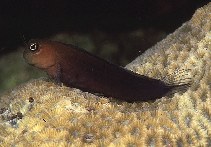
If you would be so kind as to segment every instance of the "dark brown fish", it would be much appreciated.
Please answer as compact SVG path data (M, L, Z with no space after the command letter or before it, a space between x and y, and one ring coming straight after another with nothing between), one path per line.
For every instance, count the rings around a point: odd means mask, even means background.
M64 44L59 42L42 40L32 40L28 42L28 46L25 50L23 55L27 62L32 65L41 69L47 72L49 76L56 80L58 82L63 82L66 86L78 88L84 91L92 93L98 93L108 97L112 97L121 100L129 102L140 101L144 101L155 100L162 97L176 87L183 86L187 84L177 85L170 85L160 80L151 78L141 75L135 73L122 67L113 64L100 58L93 55L84 50L70 44Z

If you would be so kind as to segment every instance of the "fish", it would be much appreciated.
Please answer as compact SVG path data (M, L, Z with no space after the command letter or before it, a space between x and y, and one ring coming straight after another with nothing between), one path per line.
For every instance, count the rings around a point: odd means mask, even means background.
M131 102L142 101L146 102L149 101L153 101L162 97L174 89L180 87L188 86L190 83L184 83L170 84L158 79L151 78L143 75L138 74L134 72L123 67L119 66L90 53L83 49L78 47L71 44L65 44L57 41L45 40L33 39L28 42L26 47L23 53L23 56L27 63L44 71L48 74L50 78L55 80L58 84L62 83L66 86L73 88L77 88L85 92L89 92L93 94L97 93L102 95L106 97L111 97L117 99L121 101Z

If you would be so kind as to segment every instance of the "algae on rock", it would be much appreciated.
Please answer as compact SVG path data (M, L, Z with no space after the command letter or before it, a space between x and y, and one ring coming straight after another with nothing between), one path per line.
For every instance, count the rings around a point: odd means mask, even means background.
M115 99L110 100L103 97L98 97L92 94L75 89L63 86L61 87L41 79L34 80L18 87L9 94L2 96L15 98L7 108L1 109L0 130L0 146L103 146L199 146L211 146L211 88L210 90L211 76L211 2L209 4L197 10L190 21L185 23L172 34L165 39L154 46L125 67L143 75L156 78L161 78L173 74L173 81L184 77L184 73L178 73L184 69L190 69L189 73L194 77L194 81L188 90L181 94L176 92L171 98L166 96L151 103L137 103L115 102Z

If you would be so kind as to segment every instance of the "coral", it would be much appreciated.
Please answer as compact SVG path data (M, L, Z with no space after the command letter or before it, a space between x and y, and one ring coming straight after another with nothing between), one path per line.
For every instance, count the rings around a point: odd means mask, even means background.
M0 146L61 146L88 146L92 147L99 146L211 146L211 92L210 88L211 78L211 74L210 70L211 64L211 2L209 4L197 10L193 17L190 21L185 23L173 33L140 56L126 67L138 73L151 77L163 79L167 77L173 77L174 82L182 78L186 78L186 73L194 79L192 85L183 93L175 93L170 96L166 96L153 102L144 102L134 103L118 102L113 99L108 99L104 97L99 97L89 93L83 92L78 89L55 85L54 83L41 79L33 80L18 87L2 97L12 97L13 99L9 106L0 110Z

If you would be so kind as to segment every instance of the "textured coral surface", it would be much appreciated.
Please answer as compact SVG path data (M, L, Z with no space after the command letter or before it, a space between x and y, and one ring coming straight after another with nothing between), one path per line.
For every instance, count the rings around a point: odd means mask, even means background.
M12 90L9 94L6 94L2 97L12 97L13 99L8 108L4 108L0 109L0 146L50 146L88 146L92 147L99 146L165 146L211 146L211 92L210 88L211 78L211 2L209 4L197 10L192 19L153 47L129 64L127 68L141 74L174 82L191 76L193 80L192 85L185 92L167 96L150 103L134 103L116 102L115 99L107 99L103 97L99 97L76 89L63 86L61 87L42 79L33 80Z

